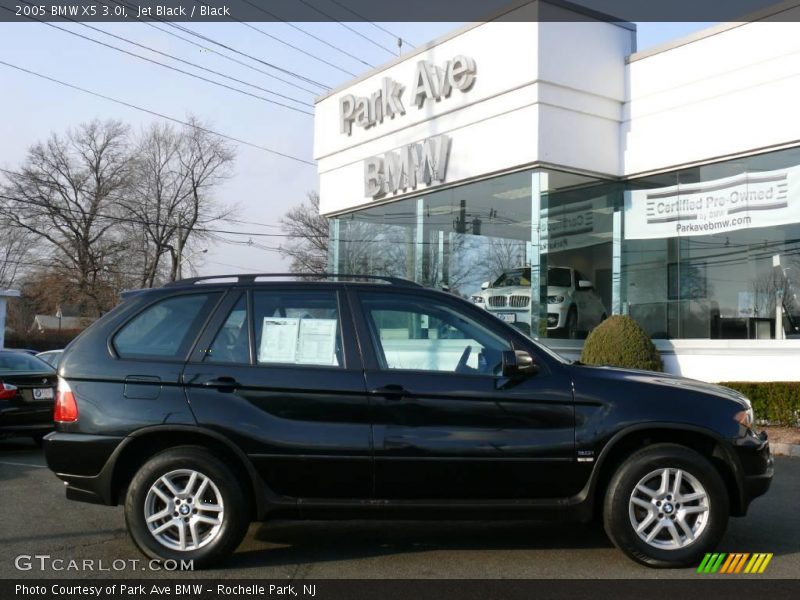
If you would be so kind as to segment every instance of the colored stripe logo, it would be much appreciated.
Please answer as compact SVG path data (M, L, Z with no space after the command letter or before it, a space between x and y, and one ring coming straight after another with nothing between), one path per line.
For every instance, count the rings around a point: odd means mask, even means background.
M749 574L760 574L764 572L767 566L773 557L773 553L707 553L697 569L697 573L706 574L736 574L740 573Z

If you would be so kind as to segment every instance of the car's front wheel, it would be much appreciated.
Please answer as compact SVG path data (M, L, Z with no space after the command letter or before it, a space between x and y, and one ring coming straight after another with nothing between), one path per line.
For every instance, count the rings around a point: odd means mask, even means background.
M635 453L622 463L610 481L604 505L604 523L607 534L615 545L636 561L654 567L680 567L697 565L704 554L716 546L726 529L729 513L729 502L724 482L715 467L702 455L686 447L674 444L656 444Z
M230 469L219 459L202 447L185 446L166 450L154 456L141 467L129 485L125 505L125 518L130 535L141 551L151 558L193 561L193 568L202 568L220 561L232 553L240 543L249 523L249 515L242 487Z

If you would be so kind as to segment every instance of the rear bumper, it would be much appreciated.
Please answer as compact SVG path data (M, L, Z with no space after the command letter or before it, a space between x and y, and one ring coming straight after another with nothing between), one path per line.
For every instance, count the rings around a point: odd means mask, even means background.
M54 426L53 419L53 402L24 403L18 402L0 401L0 433L11 433L32 434L52 431Z
M45 456L48 466L65 484L67 499L98 504L114 505L118 502L112 497L113 453L125 438L121 436L104 436L58 432L52 432L44 438L43 444Z

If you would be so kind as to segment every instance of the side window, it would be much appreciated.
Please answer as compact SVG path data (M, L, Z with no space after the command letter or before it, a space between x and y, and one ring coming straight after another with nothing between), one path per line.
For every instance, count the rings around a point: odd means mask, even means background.
M338 307L335 292L321 291L278 291L255 291L253 296L256 357L258 364L291 364L344 367Z
M247 308L246 295L243 294L228 316L225 322L218 332L209 350L203 358L204 362L231 363L249 363L249 328L247 318Z
M409 296L380 293L361 294L363 308L375 343L379 351L379 359L384 369L420 370L470 374L498 375L501 368L502 351L511 349L510 343L450 305L427 297L417 299Z
M178 358L185 357L193 340L204 320L219 297L219 294L186 294L165 299L150 306L126 324L115 336L113 344L118 354L123 358L142 357Z

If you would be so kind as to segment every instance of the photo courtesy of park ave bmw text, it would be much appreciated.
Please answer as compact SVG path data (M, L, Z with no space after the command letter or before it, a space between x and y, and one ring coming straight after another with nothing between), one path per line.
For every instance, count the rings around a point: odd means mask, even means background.
M0 0L0 138L0 600L65 598L308 599L633 598L702 595L709 600L756 594L777 600L800 595L800 0L403 0Z

